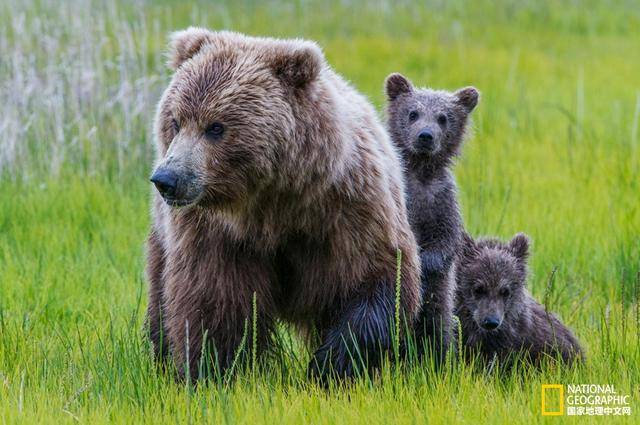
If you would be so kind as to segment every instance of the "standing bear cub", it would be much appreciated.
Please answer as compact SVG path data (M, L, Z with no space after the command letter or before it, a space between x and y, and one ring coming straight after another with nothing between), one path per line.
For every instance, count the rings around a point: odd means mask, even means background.
M238 351L242 341L257 338L259 349L267 348L276 319L292 323L308 335L317 335L320 340L309 366L309 374L323 380L333 375L344 377L355 374L360 361L374 368L391 345L395 302L396 257L399 249L402 253L400 306L403 317L413 321L420 305L419 264L415 240L407 219L401 163L371 104L328 66L318 45L307 41L251 37L235 33L192 28L173 34L169 55L170 65L175 72L159 103L155 124L157 159L151 179L157 189L153 198L152 224L148 241L148 277L150 284L147 320L157 356L171 355L180 372L197 379L214 363L222 372L238 358L246 358L246 351ZM257 335L252 335L251 321L254 295L257 302Z
M461 324L461 343L469 350L469 354L479 353L485 361L492 361L494 357L502 363L509 363L513 356L520 355L534 363L539 363L545 356L554 358L559 356L564 362L571 363L574 359L582 359L582 350L579 343L572 333L560 320L532 298L526 289L527 271L527 260L529 253L529 239L523 234L518 234L507 244L494 239L487 239L475 241L465 233L461 258L458 273L457 314Z
M415 343L418 356L423 356L426 350L431 351L438 362L443 359L451 341L455 285L455 263L463 227L457 199L457 190L454 177L450 169L465 136L469 115L478 104L479 92L472 86L453 92L414 88L411 82L400 74L394 73L387 78L385 85L388 102L387 110L389 131L393 141L400 151L404 162L409 220L418 243L422 270L421 282L423 297L423 303L415 329Z

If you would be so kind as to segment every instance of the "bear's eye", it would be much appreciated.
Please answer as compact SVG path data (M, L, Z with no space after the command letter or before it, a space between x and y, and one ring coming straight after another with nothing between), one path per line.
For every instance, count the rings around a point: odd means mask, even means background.
M217 122L215 122L208 127L205 132L206 137L207 137L213 140L217 140L218 139L223 135L224 131L224 127L221 123Z
M172 120L172 127L173 131L177 134L180 130L180 126L178 122L174 117Z
M487 294L487 292L485 288L480 286L481 287L476 287L474 290L474 294L477 296L483 296Z
M419 116L418 112L414 110L410 112L408 117L410 122L414 122L418 117Z
M502 288L499 292L500 296L505 297L505 298L509 296L511 292L510 293L510 289L505 287L506 288Z
M446 115L442 114L440 114L437 119L439 125L443 126L447 124L447 119Z

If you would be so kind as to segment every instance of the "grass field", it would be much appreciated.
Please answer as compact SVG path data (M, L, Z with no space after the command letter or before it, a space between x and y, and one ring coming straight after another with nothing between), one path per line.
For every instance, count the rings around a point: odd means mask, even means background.
M540 416L541 383L613 384L619 394L631 394L631 417L581 417L575 423L611 421L638 423L640 412L640 134L640 5L635 1L429 1L417 3L384 1L274 2L194 3L102 1L0 0L0 423L198 423L202 422L279 423L529 423L567 420ZM483 94L474 116L474 130L456 169L466 225L473 234L508 236L523 230L533 238L531 290L573 328L585 346L588 358L585 367L518 372L508 376L487 375L455 361L438 374L425 365L399 370L385 367L381 377L328 393L305 382L305 367L309 355L283 327L283 338L289 343L285 354L243 373L233 382L208 382L193 390L156 371L142 326L146 297L143 245L149 222L149 175L153 150L150 129L155 104L169 76L163 56L167 32L194 24L261 35L306 37L319 41L332 65L383 110L383 77L399 70L420 84L453 89L473 83Z

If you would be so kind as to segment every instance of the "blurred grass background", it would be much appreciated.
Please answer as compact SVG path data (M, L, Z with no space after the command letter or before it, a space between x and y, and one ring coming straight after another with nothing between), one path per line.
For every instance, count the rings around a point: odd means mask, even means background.
M540 383L611 383L622 394L632 394L632 417L616 419L637 423L640 394L640 336L638 299L640 266L639 137L640 105L640 4L636 1L368 1L229 2L0 0L0 313L0 423L124 422L366 423L520 423L543 422L540 412ZM358 382L353 388L327 394L305 383L304 369L308 355L283 329L283 337L292 343L289 352L226 385L202 385L192 392L155 369L141 328L146 297L143 243L148 226L149 175L153 151L151 126L155 105L170 76L163 59L168 32L191 25L240 31L255 35L310 38L320 42L330 63L383 110L382 82L389 72L401 71L419 85L451 89L474 84L483 94L474 116L474 131L456 168L465 220L472 234L508 236L523 230L534 239L530 288L570 325L588 349L585 368L519 373L505 378L484 374L457 363L436 374L426 365L402 373L386 368L380 380Z

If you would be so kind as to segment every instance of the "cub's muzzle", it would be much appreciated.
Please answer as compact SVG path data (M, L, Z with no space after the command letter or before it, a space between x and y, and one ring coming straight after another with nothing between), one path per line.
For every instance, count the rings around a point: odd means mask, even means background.
M439 143L436 139L436 133L431 129L425 126L419 133L416 137L414 144L414 148L418 153L432 154L438 151L439 147Z
M501 320L498 317L494 316L486 316L482 322L482 327L487 330L494 330L498 328L501 324Z

